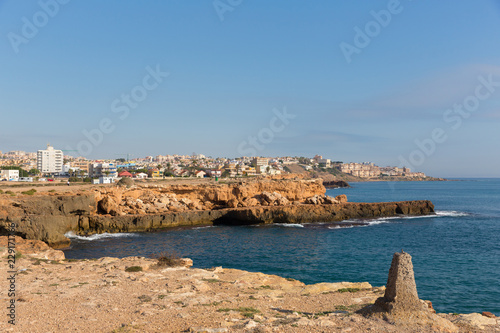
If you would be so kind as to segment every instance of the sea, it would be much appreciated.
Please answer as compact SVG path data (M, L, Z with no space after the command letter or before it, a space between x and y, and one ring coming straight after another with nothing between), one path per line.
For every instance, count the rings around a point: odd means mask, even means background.
M195 268L209 268L219 266L277 275L296 279L308 284L323 282L368 282L375 286L385 285L393 254L402 250L411 254L419 297L431 301L438 312L453 313L465 313L489 311L500 317L500 179L460 179L451 181L407 182L364 182L352 183L350 188L327 189L327 195L334 196L346 194L350 202L378 202L429 199L435 204L436 215L413 217L381 218L365 221L363 226L343 225L334 225L320 221L315 223L242 226L206 226L174 229L145 233L102 234L85 237L68 234L72 239L72 246L64 251L67 258L85 258L141 256L148 257L161 252L173 252L181 256L193 259Z

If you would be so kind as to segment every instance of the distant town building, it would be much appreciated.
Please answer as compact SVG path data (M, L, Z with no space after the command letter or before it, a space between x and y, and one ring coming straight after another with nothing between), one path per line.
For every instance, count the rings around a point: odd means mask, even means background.
M255 167L256 173L263 174L261 173L266 173L269 162L269 159L267 158L257 157L252 160L252 163Z
M151 178L159 178L163 177L163 172L158 169L155 168L153 169L148 170L148 176Z
M14 181L18 181L19 179L19 170L1 170L0 173L0 179L3 180Z
M72 169L76 171L83 171L83 174L89 174L89 169L90 163L87 161L83 161L79 160L81 161L75 161L71 162L70 167Z
M205 170L207 175L208 174L211 177L221 177L223 171L220 169L207 169L209 170Z
M363 178L367 178L378 177L381 173L380 168L372 163L347 163L339 165L340 171L359 177Z
M99 184L108 184L113 183L115 182L115 178L113 177L100 176L99 179Z
M331 160L329 159L324 159L322 158L318 160L318 164L323 167L326 167L327 168L331 166Z
M95 178L103 176L108 177L112 177L116 178L117 172L117 167L115 163L92 163L91 165L90 163L89 174L90 176Z
M206 174L207 173L202 170L198 170L200 171L197 171L194 173L195 177L200 178L204 178L204 177Z
M46 150L38 150L37 155L37 168L40 172L44 174L48 174L61 173L63 170L63 152L60 150L55 150L52 146L48 145Z
M132 178L133 176L130 172L126 171L121 171L123 172L118 173L118 177L125 178Z

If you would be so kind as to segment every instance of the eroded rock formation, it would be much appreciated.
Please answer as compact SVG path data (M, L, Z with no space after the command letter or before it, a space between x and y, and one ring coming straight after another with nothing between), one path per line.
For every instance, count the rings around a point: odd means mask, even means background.
M104 187L96 187L89 191L62 195L40 194L30 196L0 197L0 234L6 234L7 226L15 222L17 234L25 238L42 240L54 247L65 247L71 243L64 235L69 230L81 235L106 232L134 232L180 226L188 226L206 224L238 224L326 222L401 215L420 215L434 213L434 207L430 201L416 201L389 203L348 203L346 195L340 195L335 198L327 196L321 180L285 179L262 179L228 184L176 185L149 185L125 187L116 186Z

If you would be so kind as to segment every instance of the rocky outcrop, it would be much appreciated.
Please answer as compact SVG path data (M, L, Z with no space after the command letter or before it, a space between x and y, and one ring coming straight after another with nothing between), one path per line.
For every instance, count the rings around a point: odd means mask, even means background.
M347 188L351 187L347 182L340 180L334 180L332 181L323 181L323 186L325 186L327 188Z
M380 317L399 326L418 326L434 328L438 331L457 332L458 328L447 319L437 316L427 302L419 299L418 296L411 257L409 254L402 251L401 253L395 253L393 257L389 273L384 297L378 298L374 304L360 310L359 312L369 317L371 316Z
M293 203L302 203L311 197L323 197L326 190L322 184L321 180L297 180L275 179L269 178L229 184L191 185L180 185L160 186L156 185L134 186L130 188L119 187L107 188L97 193L98 213L114 215L159 214L169 212L179 212L191 210L211 210L215 209L262 206L281 206Z
M170 227L215 224L222 224L233 225L267 223L283 223L332 222L353 219L365 219L390 216L431 214L435 211L431 201L409 201L407 202L375 203L353 203L312 205L306 204L279 206L265 206L242 208L228 208L216 210L195 210L179 212L171 212L160 214L122 215L118 216L93 214L70 215L27 215L7 218L2 224L6 225L8 220L17 224L17 234L26 238L44 240L54 247L63 247L69 245L69 240L63 235L69 230L82 235L107 232L127 232L148 231ZM364 221L353 221L351 222L342 222L342 225L362 225Z
M386 217L402 215L424 215L434 213L434 207L430 201L407 201L405 202L369 203L318 204L318 205L305 204L284 206L268 207L256 207L227 210L219 217L212 221L216 224L225 224L230 225L247 224L270 223L296 223L319 222L332 222L356 219L356 221L348 222L343 222L343 225L347 224L352 225L364 225L363 219L367 219L379 217Z
M81 235L106 232L127 232L146 231L171 227L210 224L298 223L322 221L327 222L388 216L429 214L434 212L434 206L428 201L419 201L388 203L348 203L345 194L333 198L326 195L321 180L265 179L259 181L253 180L246 182L227 184L195 185L172 185L168 186L150 185L141 186L96 188L90 192L61 195L42 195L10 197L0 197L0 234L7 234L8 226L13 222L16 226L16 234L25 238L42 240L54 247L67 247L71 242L63 235L70 230ZM349 222L353 224L362 224L362 222Z
M12 199L0 198L0 235L7 235L8 226L14 223L16 226L16 234L27 239L36 239L45 241L54 247L67 247L71 242L63 235L69 230L73 230L78 224L83 217L87 217L97 213L96 199L94 194L79 194L75 195L53 196L44 195L34 196L16 197Z
M45 242L38 240L27 240L22 238L18 236L12 237L4 236L0 236L0 257L5 258L9 253L9 248L14 249L18 257L22 256L39 259L48 260L64 260L65 258L64 252L59 250L55 250L48 246Z

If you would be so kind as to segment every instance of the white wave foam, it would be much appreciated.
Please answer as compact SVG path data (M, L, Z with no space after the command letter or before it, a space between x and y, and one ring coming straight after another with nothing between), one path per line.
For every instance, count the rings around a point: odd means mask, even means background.
M343 226L338 225L334 226L328 227L328 229L344 229L353 228L354 226L355 225L351 225Z
M65 237L72 239L91 241L108 238L128 237L132 237L137 235L136 234L130 233L109 233L95 234L88 236L83 236L77 235L73 232L72 231L65 233Z
M304 228L304 225L300 224L283 223L276 223L276 225L286 227L293 227Z
M457 217L470 216L470 214L465 212L453 211L436 211L436 216L444 216Z
M391 222L386 219L376 219L378 220L368 221L367 220L368 225L374 225L386 223L390 223Z
M192 228L192 230L205 229L215 227L212 225L208 225L210 226L204 226L196 227Z

